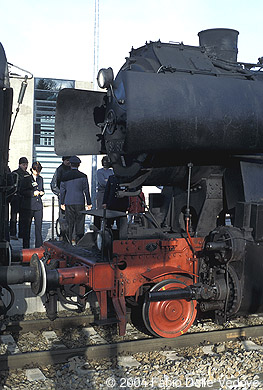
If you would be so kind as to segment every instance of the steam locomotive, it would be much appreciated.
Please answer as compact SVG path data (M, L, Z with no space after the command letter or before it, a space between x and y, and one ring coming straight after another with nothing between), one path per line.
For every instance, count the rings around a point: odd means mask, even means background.
M258 64L237 62L237 31L229 29L212 29L199 32L200 46L190 46L174 43L150 42L137 49L133 49L115 78L111 68L99 70L98 83L106 92L65 89L60 92L57 103L55 144L56 154L107 154L120 184L116 196L139 196L142 186L153 185L162 186L162 193L150 195L149 209L133 223L128 222L127 214L111 210L92 210L85 213L101 219L103 223L86 234L75 247L63 242L49 241L40 248L24 250L19 254L20 264L31 263L26 267L22 265L3 265L0 270L0 285L5 286L30 281L35 294L45 296L47 313L51 320L56 317L57 302L72 303L72 295L76 297L74 304L83 311L90 292L95 291L100 307L100 315L96 324L118 323L121 336L125 333L128 311L136 324L141 323L150 334L161 337L176 337L186 332L198 317L208 316L221 324L234 317L263 311L262 265L263 245L263 160L263 107L261 103L263 96L263 57L259 58ZM118 229L107 228L107 219L118 219ZM12 259L18 261L17 254L12 253Z

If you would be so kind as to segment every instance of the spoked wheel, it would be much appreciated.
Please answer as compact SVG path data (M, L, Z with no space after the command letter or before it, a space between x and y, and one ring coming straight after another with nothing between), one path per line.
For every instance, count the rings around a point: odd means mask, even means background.
M142 308L142 315L145 326L152 335L168 338L173 338L179 336L184 333L190 328L194 321L197 313L196 306L196 301L188 301L184 299L180 299L178 300L170 300L154 302L145 301ZM150 291L171 290L188 287L187 281L190 280L184 277L180 277L176 279L163 280L152 287Z

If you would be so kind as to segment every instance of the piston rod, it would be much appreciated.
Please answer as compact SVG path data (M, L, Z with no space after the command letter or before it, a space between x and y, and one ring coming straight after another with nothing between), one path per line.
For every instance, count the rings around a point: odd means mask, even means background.
M148 292L147 297L148 301L154 302L161 301L172 300L187 299L191 300L193 297L193 290L189 287L187 287L183 289L170 290L162 291L152 291Z

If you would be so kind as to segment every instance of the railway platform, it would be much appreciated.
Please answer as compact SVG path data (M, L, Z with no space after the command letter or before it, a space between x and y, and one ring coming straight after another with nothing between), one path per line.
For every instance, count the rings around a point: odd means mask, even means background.
M46 241L52 238L52 206L44 206L43 210L43 214L42 233L43 241ZM15 239L10 238L10 242L12 249L18 250L23 248L23 243L21 238ZM35 237L35 230L34 221L33 219L31 227L30 244L31 247L34 247ZM56 221L58 214L58 208L59 207L55 206L54 211L54 217L55 221ZM55 225L54 228L54 235L56 239Z

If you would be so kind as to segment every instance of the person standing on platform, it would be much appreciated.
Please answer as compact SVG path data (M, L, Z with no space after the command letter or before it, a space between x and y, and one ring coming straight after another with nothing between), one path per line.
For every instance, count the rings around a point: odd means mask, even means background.
M69 160L71 156L63 156L62 159L62 164L59 166L57 168L54 174L51 182L50 185L52 191L59 199L60 195L60 185L63 177L65 173L69 172L71 169Z
M104 156L101 161L103 167L97 171L97 179L98 183L97 190L97 198L96 196L97 204L97 209L102 209L103 201L104 194L107 182L110 176L114 175L113 169L110 168L110 161L108 156Z
M62 210L61 206L60 197L60 186L62 179L65 174L71 170L70 164L69 160L71 156L63 156L62 159L62 164L56 169L51 182L50 185L52 192L57 196L58 200L58 221L57 219L56 224L57 235L58 235L60 240L63 240L63 235L64 235L67 228L65 222L65 210Z
M21 187L20 191L22 198L20 215L21 215L22 236L23 240L23 248L30 248L30 235L32 219L34 218L35 230L35 247L37 248L43 245L42 232L43 208L42 197L44 194L43 178L40 175L42 168L41 164L38 162L33 162L31 170L32 174L25 175L21 183Z
M90 209L92 208L89 189L89 185L87 175L83 173L78 170L81 160L76 156L72 156L69 160L71 167L71 171L67 172L63 177L63 180L60 185L60 197L61 207L65 212L66 221L68 225L68 239L70 243L72 243L73 233L75 227L76 240L76 244L84 235L85 223L85 214L80 212L85 210L85 199L87 204L87 208Z
M17 234L17 215L19 215L19 224L18 235L21 239L21 226L20 215L21 199L20 190L22 179L23 179L25 175L30 175L27 171L28 165L28 159L25 157L21 157L19 160L19 165L18 169L17 169L12 172L13 182L17 184L17 188L16 193L12 196L11 201L11 211L9 228L10 232L10 238L13 239L18 239Z

